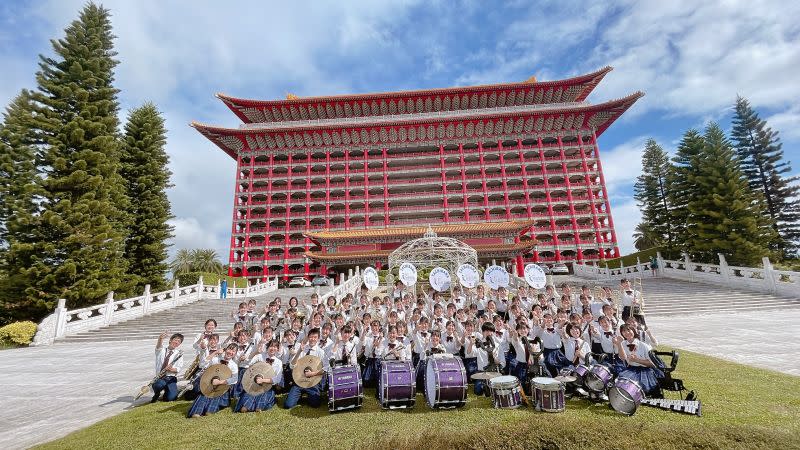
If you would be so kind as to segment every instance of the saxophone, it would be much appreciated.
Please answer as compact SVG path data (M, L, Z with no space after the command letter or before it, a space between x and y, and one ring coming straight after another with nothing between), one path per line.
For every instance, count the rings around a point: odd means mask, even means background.
M147 385L142 386L137 394L134 398L134 402L147 393L151 390L153 384L163 377L168 373L166 367L160 371L158 375L153 378ZM174 364L178 359L182 357L184 351L179 350L176 355L168 365L168 366Z

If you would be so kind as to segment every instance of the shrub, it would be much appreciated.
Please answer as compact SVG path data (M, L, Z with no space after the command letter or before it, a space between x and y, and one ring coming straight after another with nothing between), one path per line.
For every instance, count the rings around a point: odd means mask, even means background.
M24 321L22 322L15 322L7 325L0 328L0 342L12 345L26 345L30 344L37 330L37 324L30 321Z
M182 286L192 285L197 283L200 276L202 275L204 284L209 285L217 285L220 280L225 279L228 281L228 288L237 287L245 287L247 283L246 279L242 277L230 277L226 275L204 272L191 272L178 275L179 284Z

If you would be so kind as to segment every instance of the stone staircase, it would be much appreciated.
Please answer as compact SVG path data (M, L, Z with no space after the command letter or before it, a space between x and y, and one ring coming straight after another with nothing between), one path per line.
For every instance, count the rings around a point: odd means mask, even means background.
M156 339L160 333L166 330L172 333L180 333L184 335L186 340L193 339L196 334L202 331L204 323L208 318L214 318L218 323L218 331L224 340L223 333L227 333L232 329L234 321L231 314L236 311L242 299L205 299L186 305L94 330L72 335L56 341L56 343L89 342L114 342ZM285 309L290 297L296 296L300 299L308 299L314 290L310 288L288 288L271 292L263 296L252 297L257 301L257 311L262 312L264 307L275 297L280 296ZM327 288L322 288L320 292L326 292Z
M738 311L752 311L787 308L800 308L800 295L794 298L781 297L768 294L745 291L699 282L691 282L668 278L658 278L644 277L643 286L645 302L645 315L650 316L680 315ZM615 289L618 285L618 280L597 280L574 277L557 277L553 280L557 284L563 281L578 284L585 284L590 286L607 285Z

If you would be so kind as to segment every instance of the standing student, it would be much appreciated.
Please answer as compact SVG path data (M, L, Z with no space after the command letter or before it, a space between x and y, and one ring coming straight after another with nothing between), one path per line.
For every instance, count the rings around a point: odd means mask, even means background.
M179 348L182 343L184 338L182 334L178 333L173 334L170 338L167 347L163 347L163 340L168 336L166 331L159 336L155 349L155 372L158 379L153 383L152 388L154 393L150 403L155 403L164 391L164 401L174 401L177 397L177 376L183 365L183 356Z
M227 294L228 284L226 279L222 279L220 283L220 299L224 300L227 299Z

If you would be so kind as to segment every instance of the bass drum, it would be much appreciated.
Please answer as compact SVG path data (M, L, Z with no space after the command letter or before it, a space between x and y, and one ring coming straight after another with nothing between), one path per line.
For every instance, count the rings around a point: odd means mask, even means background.
M390 361L382 361L381 374L377 394L379 402L382 408L386 409L407 408L414 408L416 397L416 391L415 370L413 364L409 361Z
M358 408L362 406L363 400L363 385L359 366L340 366L332 369L328 374L328 404L329 412Z
M425 373L425 397L430 408L457 408L465 405L467 394L467 378L465 368L461 359L449 355L441 357L431 357L427 359L427 365Z

